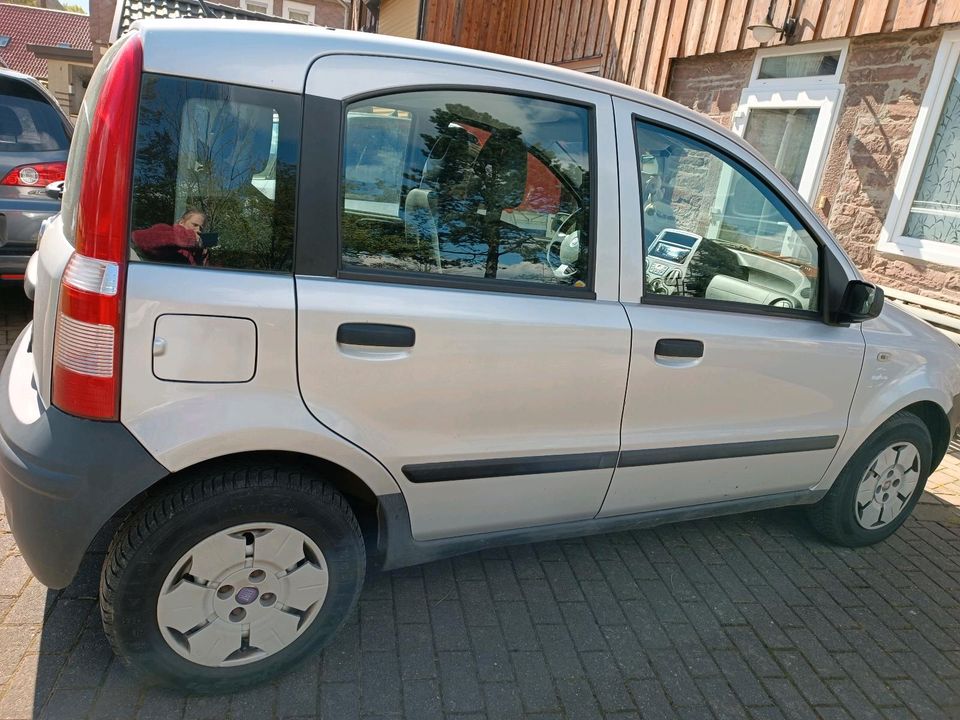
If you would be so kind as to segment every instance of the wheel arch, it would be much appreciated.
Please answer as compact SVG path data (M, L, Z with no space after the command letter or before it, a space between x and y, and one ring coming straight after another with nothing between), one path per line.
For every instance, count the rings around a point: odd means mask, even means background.
M328 482L344 495L359 523L362 531L369 561L374 562L379 556L380 550L379 497L363 479L342 465L324 458L293 451L271 451L262 450L240 452L207 459L173 472L136 494L122 506L105 522L91 546L107 545L124 519L150 499L198 474L247 467L273 467L311 471Z
M950 422L946 413L940 405L930 400L926 400L913 403L905 407L901 411L911 413L920 419L927 427L930 433L933 449L930 472L935 471L946 454L950 440Z

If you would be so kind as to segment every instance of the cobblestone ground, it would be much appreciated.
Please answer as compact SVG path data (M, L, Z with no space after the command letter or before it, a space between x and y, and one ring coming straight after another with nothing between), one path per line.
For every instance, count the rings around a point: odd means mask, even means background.
M102 549L88 554L77 582L62 592L49 591L38 584L21 561L0 505L0 718L256 718L388 718L600 718L626 720L633 718L889 718L960 718L960 450L956 450L932 478L916 514L889 542L858 551L833 548L814 537L797 510L768 512L565 542L520 546L370 577L355 616L325 653L279 681L232 697L198 698L144 686L113 657L102 635L95 597ZM27 306L16 293L0 291L0 359L27 318Z

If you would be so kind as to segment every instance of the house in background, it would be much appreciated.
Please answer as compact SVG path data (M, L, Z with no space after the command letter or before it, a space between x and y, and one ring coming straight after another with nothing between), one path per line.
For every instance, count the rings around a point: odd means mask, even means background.
M94 63L98 62L112 42L121 36L137 19L160 18L204 17L204 12L198 0L90 0L90 34L94 49ZM215 17L245 20L295 22L341 28L347 27L350 16L350 0L207 0L205 4Z
M0 65L35 77L46 85L65 113L73 117L77 115L84 92L92 73L92 62L89 18L85 15L38 7L0 3Z
M945 310L960 304L960 0L563 0L424 0L354 0L353 27L388 32L399 26L417 28L417 37L545 62L593 73L665 96L705 114L746 138L782 172L820 213L866 276L881 284L946 303ZM409 15L405 26L389 14L394 3Z

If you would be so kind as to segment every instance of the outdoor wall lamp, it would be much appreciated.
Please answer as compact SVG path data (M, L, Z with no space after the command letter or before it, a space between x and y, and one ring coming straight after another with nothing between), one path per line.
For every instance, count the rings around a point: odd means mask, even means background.
M785 20L781 27L776 26L773 21L774 8L778 0L771 0L763 23L755 25L748 26L756 41L761 44L771 42L778 34L781 40L791 38L797 29L798 21L796 17L792 17L793 0L788 0L788 7Z

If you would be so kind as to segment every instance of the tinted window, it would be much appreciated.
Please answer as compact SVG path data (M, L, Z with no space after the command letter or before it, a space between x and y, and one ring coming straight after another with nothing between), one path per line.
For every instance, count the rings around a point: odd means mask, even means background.
M132 249L138 259L157 262L259 270L289 270L292 266L294 199L299 145L300 99L286 94L192 80L146 74L142 86L134 172Z
M697 140L656 126L638 123L636 129L639 156L643 210L643 237L645 261L645 295L660 295L757 304L800 310L817 310L819 252L818 245L789 209L761 181L737 163Z
M65 150L70 146L63 120L61 116L46 97L25 82L0 76L0 153L21 153Z
M355 103L348 107L344 151L342 215L343 250L342 263L346 269L383 270L447 275L451 277L517 281L584 288L589 285L590 212L589 111L583 108L545 100L481 92L435 91L398 94Z

